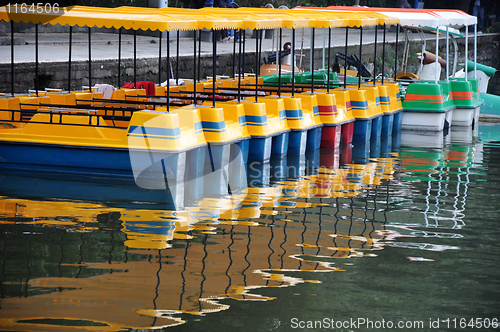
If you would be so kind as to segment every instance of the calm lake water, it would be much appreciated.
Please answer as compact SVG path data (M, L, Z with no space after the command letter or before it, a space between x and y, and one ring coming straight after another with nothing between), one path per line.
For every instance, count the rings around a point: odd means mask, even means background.
M230 197L210 197L186 206L179 211L170 211L163 191L149 191L120 181L25 174L0 174L0 329L8 331L69 331L82 327L87 330L102 331L167 329L171 331L308 331L332 329L338 331L388 330L404 327L411 331L464 331L493 330L500 318L500 159L500 125L481 124L475 129L453 130L444 137L404 133L400 136L356 145L353 149L322 151L299 158L271 162L266 165L248 165L249 189L234 192Z

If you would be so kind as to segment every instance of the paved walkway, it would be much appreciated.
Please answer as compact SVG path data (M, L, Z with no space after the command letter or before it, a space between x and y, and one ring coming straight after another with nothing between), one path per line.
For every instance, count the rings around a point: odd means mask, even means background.
M39 49L38 54L39 62L67 61L69 53L69 33L39 33ZM91 39L92 43L91 51L92 59L118 59L118 34L106 33L92 33ZM15 33L15 37L22 37L26 40L26 45L15 45L14 52L14 63L35 62L35 33ZM159 51L158 37L137 35L137 58L153 58L158 57ZM88 33L73 33L72 40L72 61L88 60ZM300 29L296 31L296 48L299 53L301 49L309 51L311 36L311 29L304 30ZM133 58L133 36L122 34L122 45L121 58ZM193 38L186 37L179 40L180 55L193 55ZM315 49L321 48L328 45L328 30L317 29L315 36ZM332 29L332 46L345 46L345 29ZM11 63L11 45L1 45L0 50L0 63ZM375 39L375 29L364 29L363 36L363 45L373 44ZM233 49L233 42L226 43L217 42L217 53L231 53ZM349 45L359 45L359 29L349 29ZM250 52L255 52L255 39L251 38L251 34L247 33L245 51ZM262 39L262 52L271 52L273 48L273 39ZM175 57L177 45L174 31L171 35L170 48L170 55ZM202 42L202 54L212 53L212 42ZM386 42L394 42L397 34L387 29ZM291 30L283 30L283 44L291 40ZM166 38L162 38L162 56L166 56L167 52ZM383 37L382 29L378 29L378 43L381 47ZM413 40L420 41L419 34L414 33L409 36ZM426 33L426 38L435 39L435 35ZM400 33L399 40L404 42L404 34ZM11 38L9 34L2 38Z

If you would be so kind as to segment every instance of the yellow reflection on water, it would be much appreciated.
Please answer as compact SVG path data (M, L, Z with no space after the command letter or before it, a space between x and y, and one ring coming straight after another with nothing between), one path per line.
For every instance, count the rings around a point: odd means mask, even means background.
M363 195L366 189L381 185L394 174L397 163L389 157L360 165L348 165L343 168L320 168L317 172L259 187L253 187L233 195L200 199L194 206L187 206L177 211L112 207L105 204L70 200L41 200L4 197L0 199L0 222L15 225L19 224L37 226L38 233L46 228L60 229L64 232L82 232L80 242L67 244L82 257L87 257L107 241L97 216L117 215L123 240L115 250L124 254L122 259L99 260L82 259L73 266L96 272L83 278L74 275L39 277L31 277L25 282L28 289L39 290L37 294L25 297L11 297L2 299L3 327L13 330L26 330L64 331L69 326L81 324L86 329L109 331L132 328L143 329L164 327L182 324L181 313L200 315L225 310L230 306L220 302L221 298L249 301L266 301L274 299L255 293L256 289L270 287L287 287L306 282L319 282L292 276L291 271L336 272L344 271L345 266L336 259L367 256L367 251L383 249L386 232L381 223L368 222L367 211L360 207L354 208L349 199ZM342 206L338 199L343 199L347 206ZM119 236L111 232L113 239ZM61 261L60 266L69 266Z

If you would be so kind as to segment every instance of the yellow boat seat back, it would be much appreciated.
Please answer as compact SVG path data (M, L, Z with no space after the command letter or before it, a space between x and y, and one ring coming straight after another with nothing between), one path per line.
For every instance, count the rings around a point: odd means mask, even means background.
M234 139L242 140L250 138L246 121L245 112L243 104L239 103L225 102L216 102L216 107L219 107L223 109L225 122L226 122L226 127L230 136L236 138Z
M303 99L299 98L297 94L293 98L290 93L283 93L282 96L285 106L285 112L287 120L288 125L291 130L295 130L300 131L306 130L314 126L315 124L313 112L308 109L304 110L303 103Z
M227 128L224 114L224 110L220 107L212 107L210 102L206 102L205 104L197 107L200 117L205 138L208 143L215 144L226 144L230 142L236 140L230 136Z
M76 106L76 95L71 93L50 92L47 93L48 98L49 96L50 104L59 105L69 105Z
M263 138L268 137L274 136L278 133L276 129L273 129L269 122L266 108L266 104L262 102L248 101L244 101L241 103L244 107L246 121L249 134L253 137ZM238 103L235 99L234 101L228 101L228 103Z
M401 100L401 97L399 83L395 82L389 82L384 84L387 87L390 100L390 111L392 112L396 112L402 110L403 108Z
M299 93L295 95L302 100L302 105L304 114L305 113L310 113L312 116L313 121L316 126L322 126L323 124L321 121L319 111L317 95L307 92L302 92L304 93Z
M93 105L92 100L95 99L102 99L103 97L102 93L100 92L88 92L74 91L76 92L72 92L75 96L76 101L78 105Z
M36 110L38 111L40 107L39 105L42 103L49 103L50 101L49 97L43 96L38 97L36 96L24 96L24 95L19 97L20 103L23 110Z
M373 117L378 116L383 114L381 107L379 92L379 88L377 86L371 85L363 85L362 84L361 89L366 91L366 95L368 104L368 110L370 117Z
M290 131L290 127L288 125L286 114L285 103L284 99L276 96L259 96L257 101L265 104L266 111L268 124L273 132L281 132ZM245 98L248 101L255 101L255 96Z
M180 86L174 85L172 85L168 87L169 91L169 94L170 98L180 97ZM167 96L167 86L163 87L164 90L163 95Z
M327 93L326 90L321 90L316 92L318 103L319 114L321 121L325 126L329 126L336 125L340 123L338 115L337 104L335 94L331 93Z
M348 86L347 91L349 92L350 102L353 114L356 119L368 119L372 117L370 113L367 96L366 91L367 90L350 88Z
M186 91L189 93L193 93L194 91L194 83L191 81L185 82L185 85L179 87L181 91ZM197 82L196 85L196 91L197 93L201 93L204 92L204 84L200 82Z
M23 127L23 135L36 135L41 138L42 137L53 139L55 142L66 143L68 138L95 138L102 139L103 137L97 126L99 120L97 116L91 116L89 127L89 118L86 116L60 114L36 113L27 124ZM62 123L66 125L60 125L59 123Z
M117 89L112 92L112 96L111 99L116 100L125 100L125 95L127 91L124 89Z
M20 110L20 99L17 97L3 97L5 98L0 98L0 109L5 110Z
M390 103L389 90L387 86L385 85L377 85L378 89L380 101L380 107L383 113L387 114L391 113Z
M350 97L348 90L345 90L341 88L337 88L329 91L335 95L336 100L337 104L337 115L336 117L337 123L344 123L351 122L355 120L354 116L352 112Z
M21 117L21 113L19 112L11 112L10 110L14 111L15 110L20 110L20 99L17 97L2 97L4 98L0 98L0 121L4 122L7 121L20 121Z
M165 87L160 86L156 86L155 89L155 96L164 96L166 95L166 91Z
M186 147L199 146L206 145L206 140L204 135L200 118L199 113L196 107L189 105L191 106L174 107L170 107L169 112L173 114L177 114L179 118L179 122L182 139L183 143ZM166 108L160 107L156 111L166 112Z
M128 144L129 149L146 149L152 151L178 152L183 150L188 147L186 143L182 138L179 117L179 115L174 113L167 113L166 110L157 109L156 111L145 110L133 112L127 132Z

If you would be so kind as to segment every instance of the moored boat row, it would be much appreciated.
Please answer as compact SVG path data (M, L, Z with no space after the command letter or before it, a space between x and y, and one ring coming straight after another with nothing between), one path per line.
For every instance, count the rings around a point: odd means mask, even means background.
M328 29L338 27L359 28L366 26L384 25L384 37L386 24L397 24L405 17L382 11L353 11L335 7L321 10L277 10L247 9L229 10L211 9L189 10L172 8L159 10L123 7L111 11L101 8L75 7L49 19L50 24L79 25L83 17L88 19L87 25L110 25L118 28L149 29L164 31L197 30L208 29L213 33L213 76L200 80L196 63L196 39L194 50L194 79L170 80L166 87L153 84L146 89L132 82L119 89L111 87L112 93L105 98L98 86L82 91L38 90L38 78L33 92L25 95L4 96L0 101L0 166L6 168L64 172L76 172L105 175L133 176L139 186L155 189L167 188L167 184L209 176L219 179L227 179L231 163L243 164L250 160L264 162L270 159L303 154L323 147L334 148L398 133L402 128L440 130L450 123L468 126L477 118L480 102L477 92L478 79L456 78L433 82L422 81L408 85L403 104L398 81L372 78L348 77L347 62L341 77L329 69L304 73L281 73L281 57L276 57L278 73L264 78L259 76L260 54L256 55L256 74L247 74L240 65L233 78L217 76L215 32L220 29L253 30L277 29L281 32L283 28L292 29L291 56L295 56L295 28ZM7 21L31 21L37 25L48 19L33 13L7 15L0 13L0 19ZM222 186L212 188L215 193L224 191L229 184L227 180ZM261 37L257 33L256 50ZM170 74L170 61L165 69ZM314 56L313 37L311 48Z

